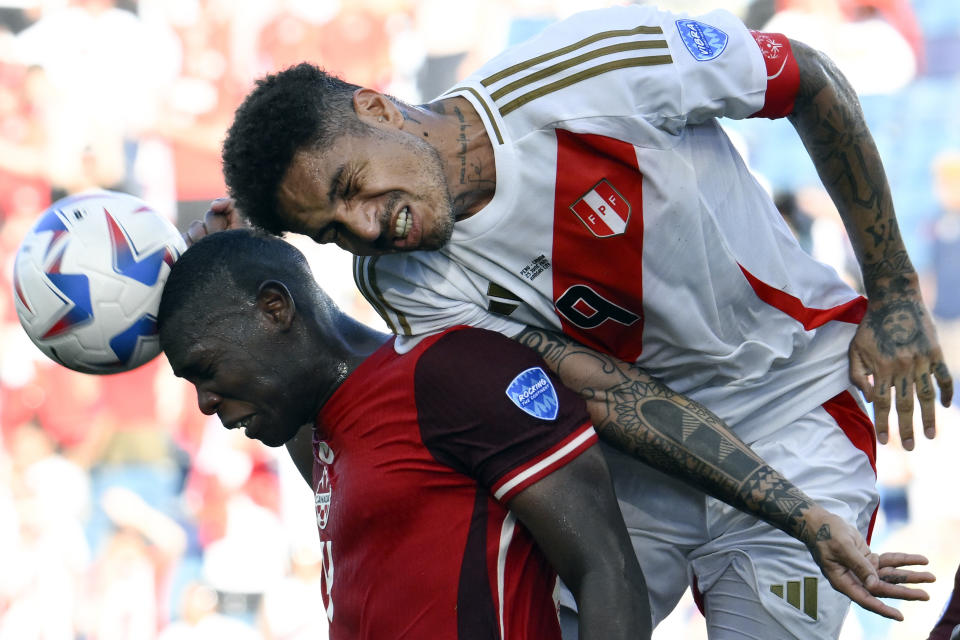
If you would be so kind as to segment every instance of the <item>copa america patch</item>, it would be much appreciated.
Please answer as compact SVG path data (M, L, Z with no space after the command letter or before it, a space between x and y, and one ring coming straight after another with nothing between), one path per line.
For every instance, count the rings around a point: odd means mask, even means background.
M715 27L695 20L685 19L679 19L676 23L681 39L688 50L695 59L699 61L711 60L717 57L724 51L729 39L726 33Z
M554 420L558 414L559 404L555 388L546 373L539 367L533 367L522 372L513 379L506 389L506 394L516 406L533 417L545 420Z

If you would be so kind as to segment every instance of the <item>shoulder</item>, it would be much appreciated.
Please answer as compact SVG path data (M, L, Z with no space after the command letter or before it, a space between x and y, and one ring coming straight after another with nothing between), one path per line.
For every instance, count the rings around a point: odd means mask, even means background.
M544 365L539 355L527 347L497 332L473 327L457 327L432 340L420 357L417 364L417 384L427 383L432 387L452 387L497 385L510 380L525 368Z

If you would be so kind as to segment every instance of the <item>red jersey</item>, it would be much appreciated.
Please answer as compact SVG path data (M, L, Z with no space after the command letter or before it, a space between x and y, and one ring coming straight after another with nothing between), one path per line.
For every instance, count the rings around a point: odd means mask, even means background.
M959 566L955 575L953 592L940 618L929 635L928 640L952 640L956 635L960 626L960 568Z
M559 384L534 352L496 333L484 330L460 328L427 338L406 354L397 354L392 339L354 370L321 410L315 435L313 479L319 532L323 548L324 599L332 640L432 639L439 640L495 639L560 640L555 598L556 575L528 533L504 505L519 492L574 459L597 440L581 399Z

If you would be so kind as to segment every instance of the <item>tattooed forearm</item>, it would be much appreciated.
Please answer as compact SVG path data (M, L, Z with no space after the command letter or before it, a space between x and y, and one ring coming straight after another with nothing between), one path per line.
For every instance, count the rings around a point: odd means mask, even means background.
M810 545L810 535L803 516L815 504L806 495L762 460L715 415L705 407L673 391L638 367L580 345L565 336L529 328L515 339L537 351L568 387L577 391L585 399L596 429L603 440L654 468L681 479L714 497L754 515Z
M866 124L857 96L842 74L827 57L799 42L790 42L800 69L800 84L793 112L789 118L803 142L824 185L837 207L846 227L863 272L864 284L869 297L887 279L915 272L905 251L895 216L891 192L878 151Z

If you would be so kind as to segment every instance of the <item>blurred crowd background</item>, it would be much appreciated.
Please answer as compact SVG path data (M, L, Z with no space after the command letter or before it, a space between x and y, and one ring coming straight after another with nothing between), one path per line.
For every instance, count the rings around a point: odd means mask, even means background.
M613 4L602 0L274 0L0 0L0 475L0 640L182 640L215 638L292 640L327 638L320 592L320 564L311 493L281 450L268 449L200 414L189 386L173 377L162 357L130 373L99 377L73 373L46 360L20 330L10 292L13 258L20 241L43 208L62 196L98 186L139 194L183 229L225 191L219 165L220 144L237 105L258 76L306 59L356 82L415 103L433 98L499 50L578 10ZM954 0L744 0L728 2L663 0L661 6L696 14L722 6L739 14L751 28L783 32L828 52L853 82L887 167L900 222L952 367L960 367L960 44L960 8ZM939 577L930 602L904 605L907 622L893 624L853 610L844 629L844 640L925 639L949 593L960 556L960 506L956 478L960 412L940 410L938 437L906 453L893 441L880 448L878 470L882 498L873 547L925 553ZM805 247L859 285L849 243L802 147L785 120L725 123ZM346 310L377 327L381 322L354 290L347 254L290 238L307 252L320 282ZM688 598L656 632L655 638L705 638L702 619Z

